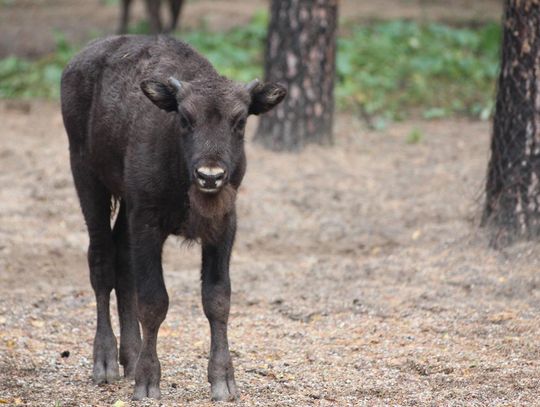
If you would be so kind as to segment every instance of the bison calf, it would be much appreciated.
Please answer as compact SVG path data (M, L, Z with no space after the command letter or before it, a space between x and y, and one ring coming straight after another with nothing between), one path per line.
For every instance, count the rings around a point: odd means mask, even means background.
M71 169L89 235L88 263L97 305L97 325L93 354L93 378L98 383L114 381L119 375L117 343L111 326L109 310L110 291L114 288L117 294L120 325L119 360L126 376L135 378L134 400L148 397L159 398L160 365L156 351L158 330L167 313L169 301L164 283L161 259L162 248L167 236L174 233L202 243L202 303L210 325L211 343L208 371L212 400L235 399L237 392L227 338L227 325L230 303L229 261L236 230L235 197L245 171L244 132L247 116L265 113L285 98L286 90L278 84L253 82L247 85L235 83L218 74L207 60L185 43L166 37L118 36L93 42L72 59L64 71L61 85L62 113L69 140ZM119 200L119 214L111 229L111 199Z

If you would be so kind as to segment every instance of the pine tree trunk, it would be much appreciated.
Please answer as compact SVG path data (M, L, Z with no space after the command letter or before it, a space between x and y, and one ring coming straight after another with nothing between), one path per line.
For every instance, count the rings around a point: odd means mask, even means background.
M491 147L491 158L489 163L486 187L486 203L483 216L483 224L493 227L492 245L502 246L510 243L517 238L532 238L540 236L540 2L536 0L506 0L505 9L502 51L502 62L499 81Z
M265 72L266 81L279 81L287 87L288 95L277 108L261 117L255 140L274 150L300 150L306 143L332 144L332 130L334 106L333 90L334 86L337 18L337 0L273 0L271 6L271 15L266 47Z

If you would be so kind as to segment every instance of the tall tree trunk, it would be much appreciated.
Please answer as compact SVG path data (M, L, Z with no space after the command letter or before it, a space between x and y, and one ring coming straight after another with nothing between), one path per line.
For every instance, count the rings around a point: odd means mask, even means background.
M506 0L505 5L504 28L502 50L502 62L499 80L491 146L491 158L489 163L486 187L486 203L483 216L483 224L493 227L492 245L499 246L508 244L517 238L533 238L540 235L540 2L536 0Z
M275 109L261 117L255 140L274 150L298 150L308 143L330 144L333 140L332 129L334 106L333 91L334 87L337 19L337 0L273 0L271 6L271 14L266 48L265 73L266 81L279 81L288 88L288 97Z

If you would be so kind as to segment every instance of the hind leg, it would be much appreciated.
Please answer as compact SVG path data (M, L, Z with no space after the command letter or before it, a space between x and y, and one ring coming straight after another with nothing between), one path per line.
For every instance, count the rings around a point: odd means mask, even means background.
M117 343L111 325L109 307L110 293L114 286L115 280L115 272L114 265L115 253L110 224L110 208L111 196L105 187L85 164L82 159L76 159L77 155L71 154L71 165L75 184L86 223L89 235L88 260L91 284L95 293L97 308L97 326L93 351L93 378L96 383L111 382L119 378L119 368L117 360Z
M139 400L146 397L155 398L160 398L161 393L159 387L161 370L156 348L158 331L161 324L165 318L168 309L169 299L164 283L161 259L162 248L167 235L161 230L159 215L151 209L141 208L130 208L128 219L130 234L130 251L133 271L135 275L137 298L137 315L141 324L143 336L142 344L135 372L135 386L133 400Z
M113 229L113 237L116 249L116 280L115 289L117 297L119 318L120 322L120 363L124 369L124 375L131 379L135 377L135 369L141 346L141 337L139 325L137 317L137 305L135 283L135 278L130 266L129 239L129 231L127 217L126 205L123 200L120 205L119 213Z

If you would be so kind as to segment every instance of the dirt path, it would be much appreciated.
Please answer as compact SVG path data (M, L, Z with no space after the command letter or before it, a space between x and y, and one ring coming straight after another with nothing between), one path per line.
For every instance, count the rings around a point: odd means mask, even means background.
M0 58L12 55L35 57L53 51L55 47L55 31L62 33L72 43L81 44L98 35L111 34L116 31L119 15L119 6L112 0L6 0L0 2ZM340 18L344 22L399 18L420 20L443 21L460 24L482 21L499 21L501 14L501 2L497 0L414 0L340 0ZM194 0L188 2L183 11L182 26L188 29L203 25L212 30L223 30L246 23L257 11L269 8L267 0ZM133 2L133 22L143 19L145 14L142 0Z
M232 264L233 296L230 337L242 398L238 405L252 406L503 405L538 405L539 385L540 285L538 245L520 244L500 253L488 249L486 240L476 227L480 193L486 165L489 127L486 123L459 121L402 123L380 133L367 132L350 116L339 116L337 124L338 144L331 149L311 148L299 155L274 154L248 144L248 175L239 197L240 227ZM105 406L130 397L131 385L125 381L97 388L90 380L95 311L85 263L87 238L69 174L67 149L60 114L55 104L1 102L0 113L2 118L0 192L0 400L32 406ZM165 249L165 273L171 299L170 312L161 330L158 351L162 361L162 405L210 406L205 375L209 337L199 298L199 248L187 248L172 238ZM419 144L406 144L406 135L416 127L424 136ZM59 355L69 350L68 359Z

